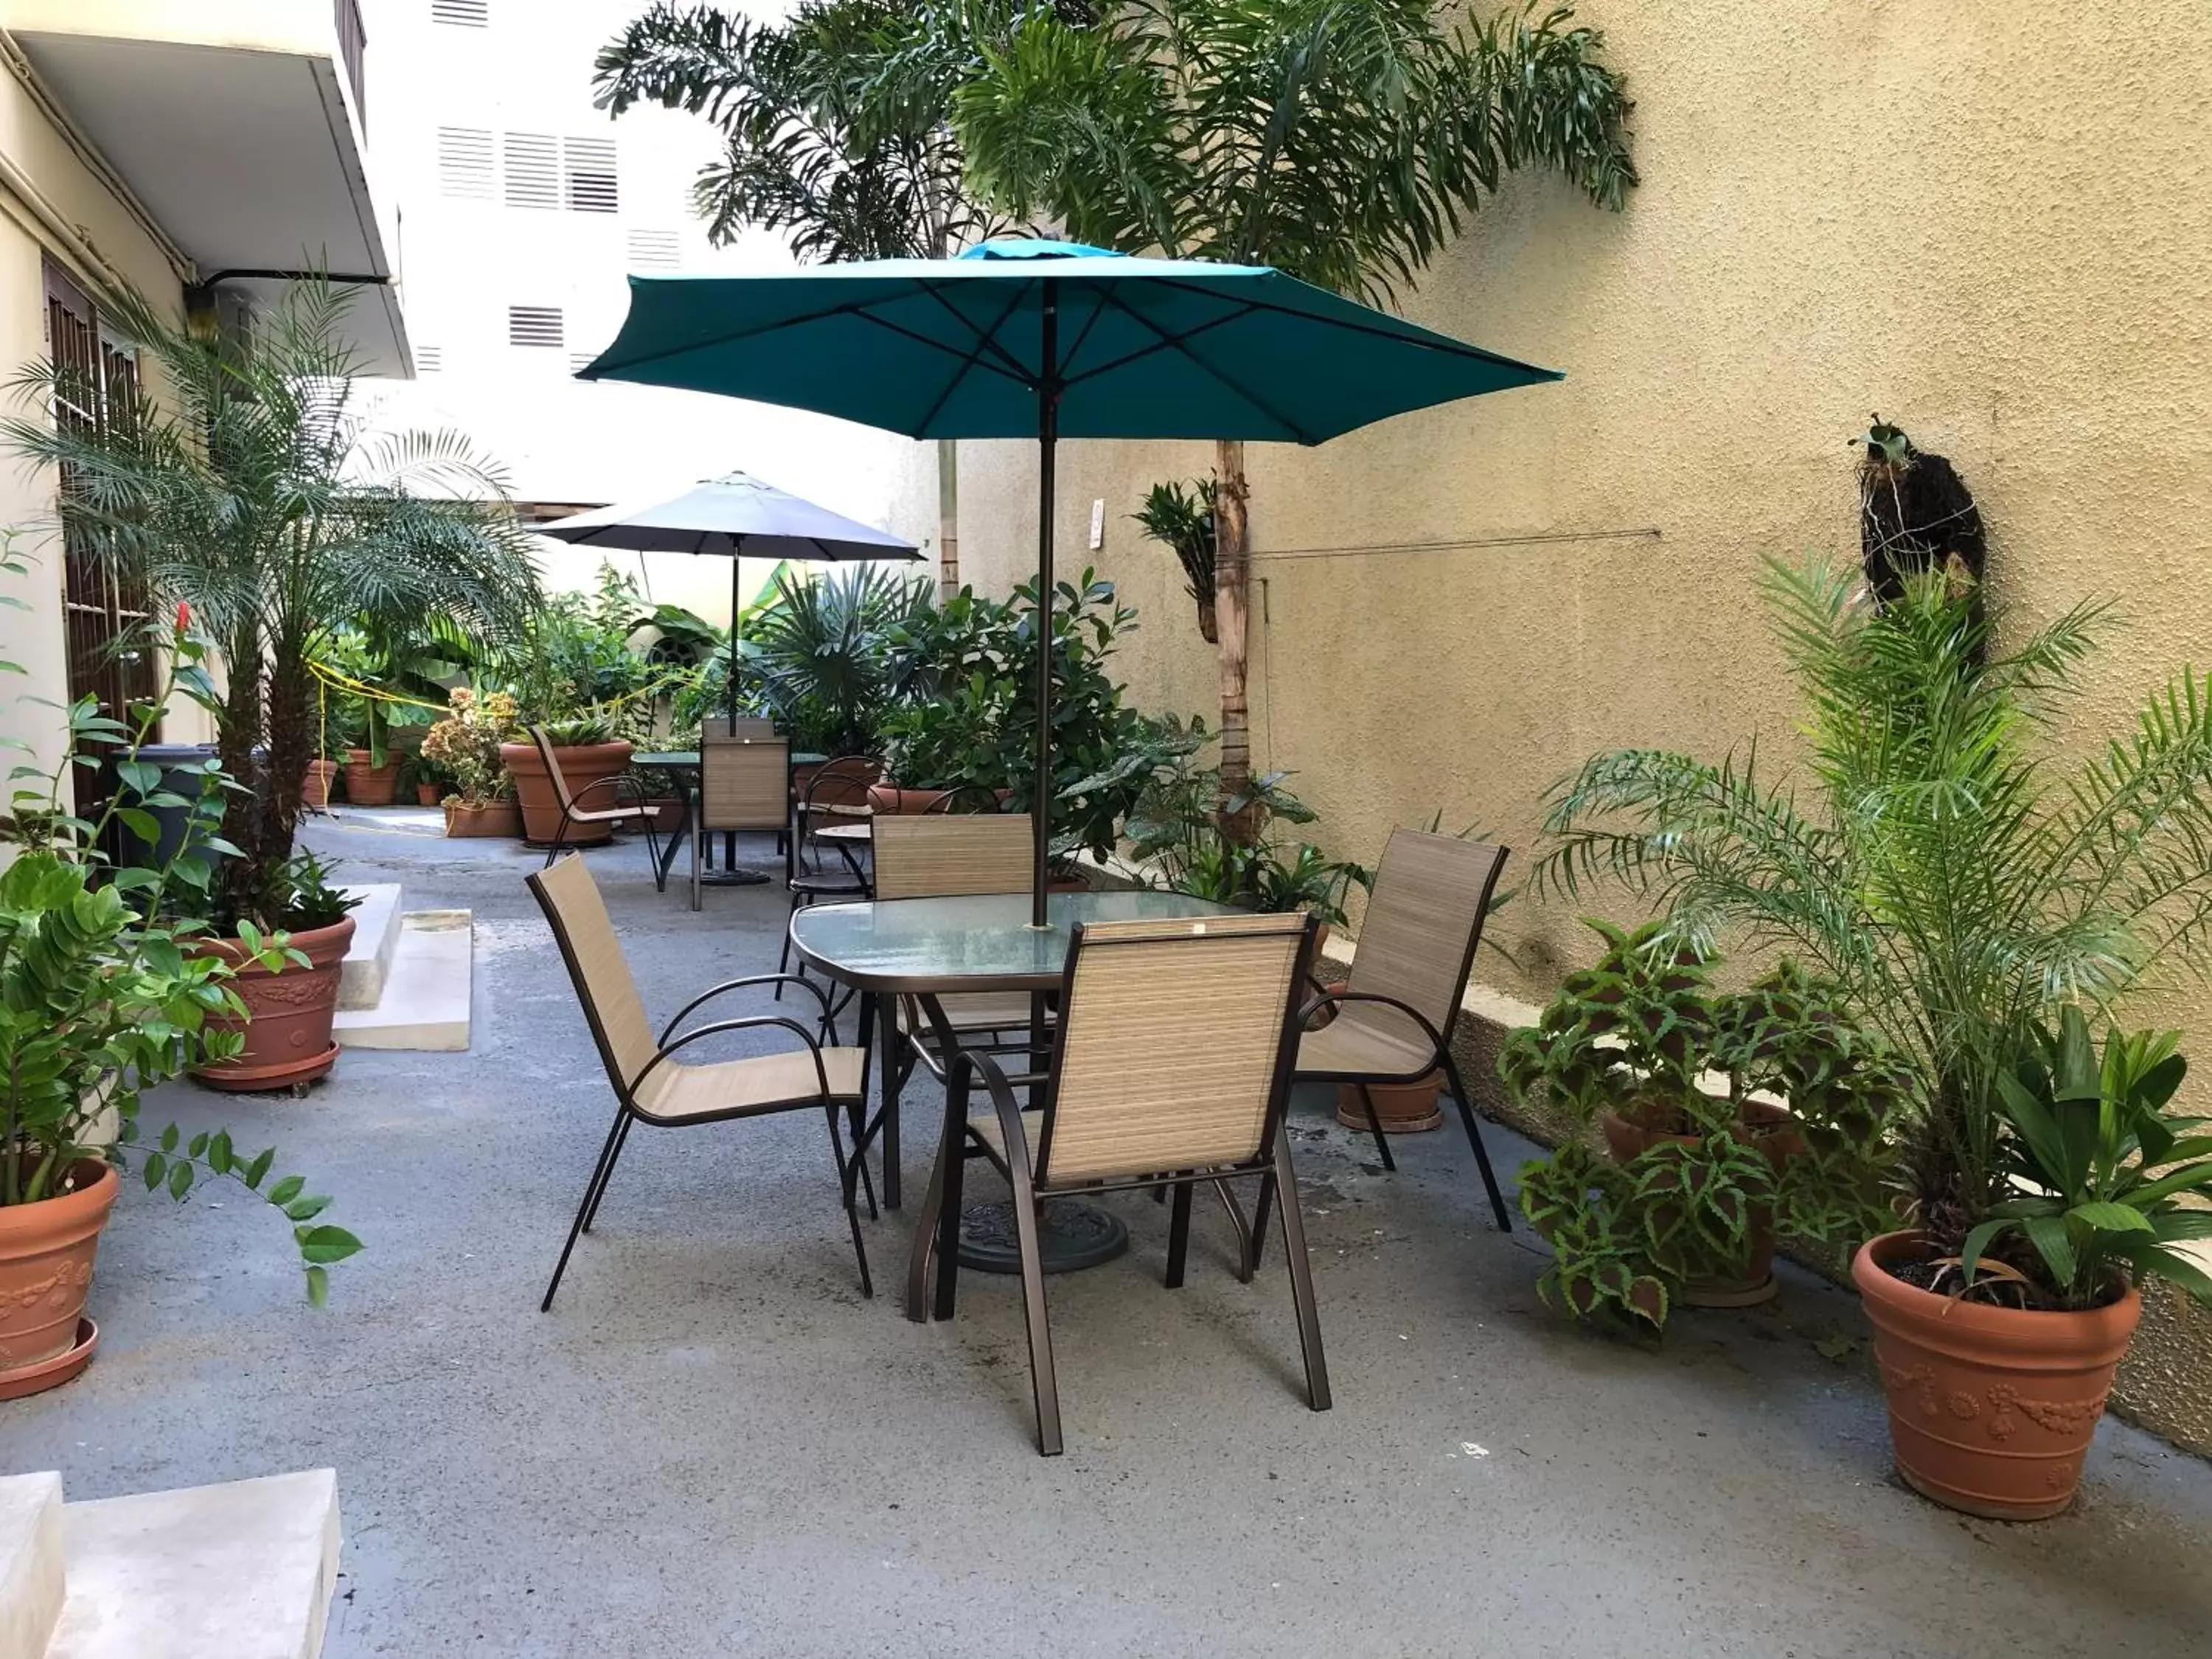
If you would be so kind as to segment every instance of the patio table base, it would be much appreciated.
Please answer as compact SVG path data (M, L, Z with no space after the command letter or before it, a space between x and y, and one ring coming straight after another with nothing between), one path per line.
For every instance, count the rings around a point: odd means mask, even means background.
M1123 1222L1110 1212L1073 1200L1054 1198L1042 1205L1040 1249L1043 1271L1048 1273L1078 1271L1100 1265L1127 1253L1128 1233ZM963 1206L957 1259L963 1268L1016 1276L1020 1271L1013 1206L1011 1200Z

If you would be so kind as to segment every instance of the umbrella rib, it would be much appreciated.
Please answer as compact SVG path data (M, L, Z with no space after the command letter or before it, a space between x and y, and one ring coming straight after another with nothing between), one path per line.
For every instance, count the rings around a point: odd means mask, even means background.
M921 289L939 303L945 312L975 336L976 349L967 359L971 365L987 349L999 357L1006 368L1003 370L1027 387L1035 389L1036 377L1015 357L997 342L997 333L1018 306L1026 290L1016 284L1005 308L985 331L954 307L939 284L926 279L918 279Z
M1078 358L1087 338L1107 308L1103 302L1096 305L1073 343L1061 356L1061 363L1072 363ZM1064 386L1072 382L1064 378L1060 383ZM1060 365L1048 365L1049 368L1057 369Z
M1367 335L1413 348L1480 359L1508 368L1530 369L1554 379L1565 378L1558 372L1544 369L1467 343L1423 330L1423 338L1347 319L1329 317L1261 300L1249 300L1243 302L1251 308ZM1209 289L1169 277L1153 279L1159 286L1218 301L1220 296ZM1418 328L1421 325L1408 323L1406 326Z
M690 353L711 348L740 343L763 335L844 316L853 317L949 356L960 356L958 348L869 313L868 307L905 296L890 295L880 300L847 302L683 343L666 349L645 353L610 364L592 379L605 379L611 374L678 358ZM1032 384L1025 374L1006 375L1025 386ZM1004 374L1007 372L991 365L992 372Z
M1320 442L1298 423L1287 418L1246 388L1238 386L1187 346L1188 340L1199 332L1231 322L1261 307L1255 302L1243 301L1245 310L1211 320L1176 337L1126 304L1103 286L1097 291L1103 300L1158 337L1158 343L1121 360L1121 364L1109 364L1086 374L1100 374L1158 350L1176 350L1232 393L1250 404L1303 445Z
M996 333L1018 306L1023 294L1017 289L988 332L978 331L975 347L963 360L960 371L951 377L917 425L917 432L927 432L984 352L994 347ZM928 291L971 329L975 327L932 289Z

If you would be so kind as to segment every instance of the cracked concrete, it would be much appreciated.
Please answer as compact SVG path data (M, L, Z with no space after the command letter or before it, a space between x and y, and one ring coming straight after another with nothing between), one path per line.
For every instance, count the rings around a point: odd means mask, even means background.
M2033 1528L1969 1521L1926 1504L1894 1481L1859 1312L1848 1295L1795 1270L1769 1310L1685 1316L1656 1350L1577 1328L1542 1308L1532 1242L1489 1226L1465 1147L1447 1130L1401 1144L1401 1172L1385 1176L1315 1096L1298 1108L1298 1154L1336 1408L1306 1411L1280 1255L1250 1288L1231 1277L1223 1218L1200 1206L1188 1288L1161 1290L1165 1210L1124 1197L1132 1254L1050 1286L1069 1452L1050 1462L1033 1452L1019 1304L1012 1283L969 1276L956 1323L909 1327L896 1300L906 1232L896 1216L866 1228L882 1295L860 1298L819 1124L804 1117L636 1137L550 1316L536 1306L612 1105L514 848L319 823L308 837L355 881L404 879L410 908L470 908L478 927L475 1046L465 1054L351 1052L308 1099L225 1099L179 1085L149 1100L148 1121L230 1126L243 1147L274 1142L370 1248L336 1271L329 1311L306 1309L281 1221L234 1188L207 1188L181 1211L132 1186L109 1231L92 1300L103 1346L87 1376L58 1393L0 1407L0 1470L58 1468L82 1498L335 1465L349 1532L326 1653L353 1656L1372 1655L1984 1656L2202 1653L2212 1607L2212 1468L2119 1422L2104 1425L2077 1509ZM719 979L772 965L785 911L780 890L710 890L703 915L652 890L639 847L591 854L654 1012ZM918 1193L936 1116L926 1094L909 1115L908 1180ZM1528 1149L1501 1128L1492 1152L1509 1171Z

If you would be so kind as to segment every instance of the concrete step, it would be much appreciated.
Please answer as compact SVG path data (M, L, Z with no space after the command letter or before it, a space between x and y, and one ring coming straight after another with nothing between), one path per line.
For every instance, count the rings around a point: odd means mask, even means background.
M65 1597L63 1486L58 1473L40 1473L0 1479L0 1659L43 1659L63 1609Z
M379 1049L447 1052L465 1050L470 1044L472 981L472 914L465 910L409 912L403 919L398 946L379 1001L372 1008L355 1009L342 1004L332 1022L335 1038L343 1046Z
M328 1468L255 1480L63 1505L68 1594L46 1659L318 1659L337 1574L341 1527L335 1473Z
M342 965L337 1007L343 1010L374 1008L382 995L400 936L402 887L398 884L345 884L343 890L362 900L352 913L356 929Z

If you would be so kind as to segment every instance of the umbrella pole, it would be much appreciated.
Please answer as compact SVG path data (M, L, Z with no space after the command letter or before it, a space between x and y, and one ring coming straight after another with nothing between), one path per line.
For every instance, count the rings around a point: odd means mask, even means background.
M1054 641L1054 535L1058 403L1060 392L1057 359L1057 283L1048 277L1042 283L1042 374L1038 388L1040 447L1037 614L1038 644L1036 689L1036 747L1033 809L1034 851L1031 927L1042 928L1047 925L1048 869L1052 800L1050 726L1052 707L1052 665Z
M732 550L732 617L730 629L730 652L726 691L731 734L734 735L738 712L738 673L741 627L742 556Z

